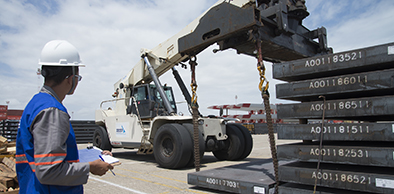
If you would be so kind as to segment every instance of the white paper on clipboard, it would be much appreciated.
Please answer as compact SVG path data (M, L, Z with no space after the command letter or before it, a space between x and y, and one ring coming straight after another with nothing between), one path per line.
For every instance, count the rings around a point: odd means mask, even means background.
M100 148L95 147L88 149L89 148L78 150L79 157L79 161L82 162L90 162L99 159L100 159L99 156L100 154L104 161L110 164L117 163L119 162L119 159L109 155L101 155L102 151Z

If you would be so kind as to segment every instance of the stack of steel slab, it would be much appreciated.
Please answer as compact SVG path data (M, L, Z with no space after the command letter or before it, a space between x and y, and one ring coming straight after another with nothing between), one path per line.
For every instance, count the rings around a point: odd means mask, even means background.
M0 120L0 135L3 135L4 121L5 120Z
M16 141L17 133L18 132L19 120L3 120L2 127L1 135L6 138L7 138L7 141Z
M304 140L303 143L283 145L277 147L278 160L293 160L297 161L279 167L280 193L310 193L316 184L317 193L342 193L346 192L389 193L394 193L394 72L394 43L371 47L281 63L273 66L273 78L289 82L288 83L276 85L276 98L298 101L302 103L284 104L277 106L278 118L283 119L299 119L301 124L277 125L278 139L295 139ZM315 123L319 118L322 122L324 113L325 122ZM314 123L307 121L312 118Z
M97 125L96 125L94 120L71 120L71 124L73 128L75 135L77 144L88 143L92 143L95 130L100 127Z

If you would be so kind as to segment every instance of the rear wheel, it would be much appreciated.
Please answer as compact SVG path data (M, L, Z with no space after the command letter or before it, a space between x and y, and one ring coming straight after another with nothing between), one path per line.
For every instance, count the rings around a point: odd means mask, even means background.
M236 160L241 157L242 154L245 148L245 142L244 137L242 133L236 126L232 125L226 125L226 131L228 138L224 141L225 145L225 148L221 150L215 151L213 151L214 156L218 159L221 160Z
M93 145L103 150L106 150L111 151L112 149L112 147L109 141L108 134L104 127L100 126L96 129L93 136Z
M251 153L253 146L253 139L251 135L251 134L248 129L240 124L234 124L234 126L238 128L242 133L244 137L245 144L245 148L239 159L238 157L237 161L238 160L242 160L249 156L250 152Z
M189 133L185 127L179 124L169 123L171 124L165 124L159 128L155 135L154 144L154 156L158 164L162 167L167 168L171 168L175 169L184 167L189 161L192 154L192 141L190 137Z

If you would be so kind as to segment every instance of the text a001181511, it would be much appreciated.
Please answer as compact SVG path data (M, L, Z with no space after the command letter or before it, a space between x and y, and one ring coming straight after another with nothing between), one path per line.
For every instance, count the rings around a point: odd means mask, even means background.
M323 129L323 131L321 125L315 126L311 126L310 134L311 133L315 133L319 134L322 132L325 134L331 134L331 133L335 134L339 133L342 134L346 134L369 133L369 127L367 124L366 126L362 125L356 125L358 124L350 125L346 125L336 124L335 126L333 125L324 126ZM394 129L394 123L393 125L393 131Z

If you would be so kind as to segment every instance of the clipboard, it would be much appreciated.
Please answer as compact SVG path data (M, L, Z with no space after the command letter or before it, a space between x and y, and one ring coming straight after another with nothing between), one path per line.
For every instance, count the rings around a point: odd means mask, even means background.
M119 165L121 164L119 160L119 159L109 155L102 155L102 150L99 148L92 146L94 147L89 147L87 148L78 150L79 158L79 162L90 162L101 158L98 156L101 156L104 160L104 161L114 166Z

